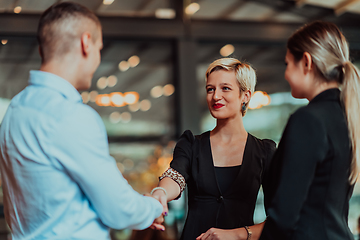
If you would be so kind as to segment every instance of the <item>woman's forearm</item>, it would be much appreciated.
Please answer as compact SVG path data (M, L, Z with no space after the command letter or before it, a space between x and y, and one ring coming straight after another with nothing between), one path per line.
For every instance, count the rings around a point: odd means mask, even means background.
M180 191L180 187L177 182L176 182L172 179L168 177L164 177L159 183L158 186L166 189L168 196L167 195L167 200L168 202L173 200L179 196L181 192Z
M265 221L263 222L255 225L249 226L248 225L250 232L251 230L251 240L258 240L260 238L265 222Z
M172 179L168 177L165 177L159 182L158 187L165 188L167 195L167 202L171 201L178 197L180 193L180 186ZM159 190L154 191L153 194L154 196L158 195L162 195L165 194L164 191L163 191L159 189Z

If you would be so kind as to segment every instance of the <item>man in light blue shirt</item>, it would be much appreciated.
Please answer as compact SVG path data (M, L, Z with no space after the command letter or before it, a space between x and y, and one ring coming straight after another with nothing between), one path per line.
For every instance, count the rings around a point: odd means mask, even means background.
M100 62L100 51L102 47L102 38L100 22L94 14L84 7L77 4L64 2L55 5L46 10L41 17L38 32L42 62L40 71L30 71L29 86L13 98L0 128L0 151L1 175L3 183L5 217L12 231L13 239L92 239L96 240L109 239L109 228L120 229L126 228L141 229L149 227L155 219L162 215L163 207L156 199L141 195L132 189L117 168L115 161L109 154L106 131L99 115L91 108L83 103L78 90L89 89L93 75Z

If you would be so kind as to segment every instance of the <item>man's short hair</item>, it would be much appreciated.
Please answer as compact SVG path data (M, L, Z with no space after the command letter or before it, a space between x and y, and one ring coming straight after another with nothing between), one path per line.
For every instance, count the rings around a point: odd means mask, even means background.
M98 17L89 9L79 4L71 2L60 2L62 3L55 4L51 6L41 15L38 27L37 36L43 63L44 63L50 60L54 57L58 57L70 51L76 39L80 37L82 33L91 28L90 24L83 24L87 22L89 23L93 22L96 27L101 27ZM94 42L98 36L97 32L93 30L92 37Z

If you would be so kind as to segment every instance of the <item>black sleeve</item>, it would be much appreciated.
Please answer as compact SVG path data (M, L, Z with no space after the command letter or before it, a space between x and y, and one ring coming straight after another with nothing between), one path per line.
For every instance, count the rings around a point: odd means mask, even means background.
M192 155L192 146L194 141L194 137L191 131L190 130L186 130L181 136L175 147L173 155L173 159L170 164L170 167L176 170L177 171L184 177L186 182L187 182L190 176L190 171Z
M269 173L272 160L274 154L276 150L276 144L274 141L267 139L265 139L265 153L266 157L264 160L263 164L262 181L262 186L265 200L264 201L264 205L266 214L267 214L267 210L269 206L267 199L268 194L267 193L269 190L270 189L269 184Z
M271 171L278 170L275 174L271 173L271 177L278 178L277 186L269 186L275 189L268 211L268 216L260 239L264 239L268 240L273 239L281 240L290 239L298 221L304 203L306 199L315 174L317 164L324 159L328 150L327 137L325 129L321 122L315 115L303 108L296 112L290 117L272 162Z

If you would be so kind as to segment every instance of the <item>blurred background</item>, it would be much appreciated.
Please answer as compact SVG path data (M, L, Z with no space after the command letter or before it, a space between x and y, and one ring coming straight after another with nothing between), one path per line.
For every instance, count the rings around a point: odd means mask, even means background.
M167 169L172 158L172 152L178 138L184 130L189 129L195 134L210 130L216 125L208 111L205 99L205 71L211 62L222 57L234 57L250 63L257 71L258 83L247 114L244 119L246 130L259 138L270 138L278 143L289 115L308 101L291 98L289 84L284 80L286 40L296 29L305 23L317 20L331 21L339 26L350 43L352 61L360 67L360 0L173 0L74 0L92 10L99 16L102 24L104 47L102 51L102 61L94 76L91 89L82 93L83 101L99 113L107 129L110 151L119 169L135 190L142 194L148 192L156 185L162 172ZM41 63L36 36L37 24L41 13L51 5L62 0L0 0L0 123L11 99L26 86L30 69L39 69ZM161 233L150 230L134 231L127 229L120 231L111 230L111 237L116 240L139 239L178 239L186 214L185 193L182 198L171 203L169 215L166 219L167 230ZM358 219L360 215L360 188L358 183L350 203L349 224L354 235L358 236ZM265 215L262 204L263 198L260 192L254 218L256 222L264 221ZM3 215L0 210L0 239L12 239L6 226Z

